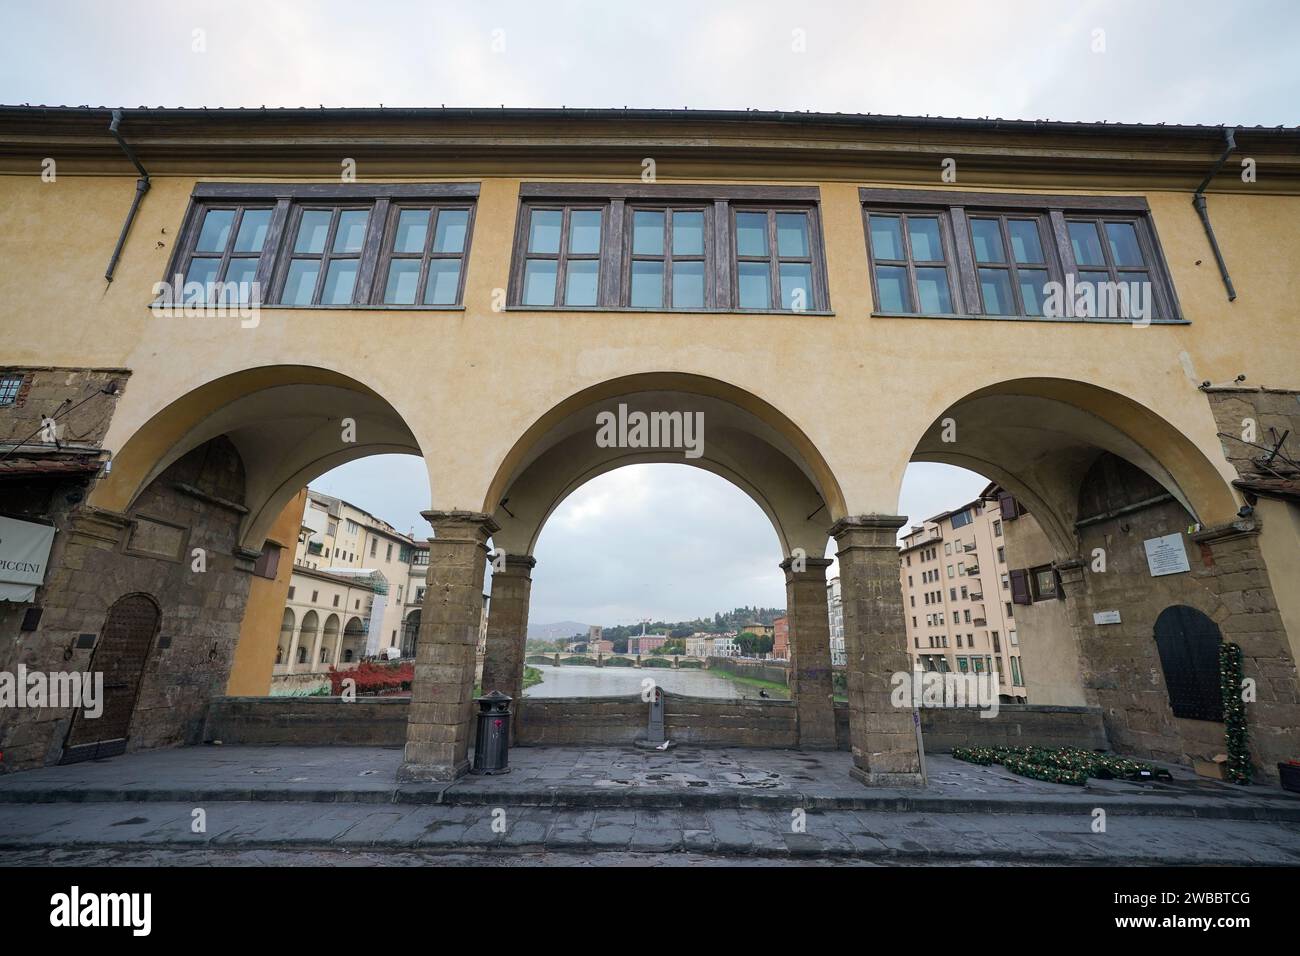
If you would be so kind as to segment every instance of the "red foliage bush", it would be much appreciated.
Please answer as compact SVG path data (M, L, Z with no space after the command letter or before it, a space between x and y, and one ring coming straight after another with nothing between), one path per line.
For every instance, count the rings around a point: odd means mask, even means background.
M355 681L355 690L357 694L381 694L410 690L414 671L413 662L409 661L398 663L379 663L367 661L350 670L338 670L332 667L328 673L331 684L331 694L335 696L342 695L344 680L351 679Z

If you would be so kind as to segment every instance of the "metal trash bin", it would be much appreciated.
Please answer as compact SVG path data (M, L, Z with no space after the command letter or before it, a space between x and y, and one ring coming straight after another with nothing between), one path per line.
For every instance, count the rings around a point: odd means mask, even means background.
M475 700L478 706L476 742L471 774L501 774L509 772L508 761L510 727L512 715L511 697L495 690Z

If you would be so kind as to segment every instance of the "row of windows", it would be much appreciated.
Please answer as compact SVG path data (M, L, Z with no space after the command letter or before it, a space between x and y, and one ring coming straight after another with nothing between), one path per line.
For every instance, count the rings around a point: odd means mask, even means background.
M957 669L963 673L973 672L978 673L986 672L990 666L988 657L956 657ZM930 654L923 654L918 656L924 671L946 673L950 671L946 655ZM1014 686L1024 687L1023 673L1019 657L1010 657L1011 681ZM1004 676L1000 657L994 657L992 661L1000 677Z
M779 187L641 187L523 184L507 305L522 308L825 312L829 307L817 189ZM172 269L190 291L178 294L210 301L232 289L246 302L256 281L261 303L297 307L460 307L477 194L476 184L365 186L247 186L208 184L198 186ZM906 190L863 190L864 225L877 313L889 315L1040 317L1048 315L1049 283L1109 284L1149 290L1155 320L1179 317L1145 202L1133 199L922 193ZM972 515L953 515L954 528L970 523Z

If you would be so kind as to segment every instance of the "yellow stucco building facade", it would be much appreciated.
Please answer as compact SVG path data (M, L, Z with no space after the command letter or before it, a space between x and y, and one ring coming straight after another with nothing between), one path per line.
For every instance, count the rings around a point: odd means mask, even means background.
M1184 702L1152 635L1158 615L1140 600L1170 581L1127 555L1144 542L1117 536L1099 543L1125 554L1097 573L1079 520L1101 456L1118 458L1159 492L1086 514L1098 535L1140 502L1159 496L1188 561L1170 605L1193 607L1240 647L1261 695L1249 711L1259 770L1297 751L1297 535L1293 438L1260 469L1296 411L1300 132L1240 129L1230 152L1222 129L693 111L331 110L125 110L14 108L0 110L0 286L5 369L116 369L123 379L102 444L113 459L72 514L44 590L49 646L73 631L99 631L119 593L66 603L87 568L126 567L151 493L165 486L220 510L220 548L233 575L260 554L286 506L314 476L366 454L421 454L428 466L433 534L404 775L445 779L466 769L474 657L490 543L493 554L485 679L517 695L534 543L549 513L583 481L630 462L678 461L715 471L751 495L773 522L790 586L792 655L801 742L833 747L823 556L831 540L840 559L854 772L869 784L919 780L911 717L889 706L889 676L908 667L896 545L900 481L909 461L942 461L976 470L1017 495L1051 541L1079 645L1084 696L1103 711L1116 749L1188 761L1205 742L1179 729ZM159 284L179 275L201 286L258 282L252 306L187 315ZM1091 310L1073 297L1060 315L1052 292L1108 283L1134 288L1134 308ZM597 415L618 410L663 416L657 442L631 428L613 446L596 440ZM174 475L219 454L233 477L218 491ZM147 650L138 699L169 693ZM112 587L166 589L153 564ZM242 656L236 623L218 636L212 658ZM704 425L697 457L674 432L695 415ZM1126 601L1119 626L1092 623L1109 600ZM32 637L10 655L37 662L43 645ZM183 726L139 740L180 742ZM1193 201L1208 177L1206 222ZM819 588L822 613L797 613ZM155 596L167 631L166 593Z

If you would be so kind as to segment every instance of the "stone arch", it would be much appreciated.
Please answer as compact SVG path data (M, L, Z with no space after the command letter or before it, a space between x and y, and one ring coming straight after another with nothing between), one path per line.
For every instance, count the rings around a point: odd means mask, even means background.
M691 374L662 372L622 376L579 391L542 414L508 452L492 480L482 508L501 526L492 540L509 553L530 554L547 518L569 494L594 477L631 463L675 462L705 469L728 480L753 499L771 520L784 555L799 547L818 558L824 554L829 526L846 513L843 494L825 459L801 427L771 405L745 389L720 380ZM697 456L687 457L683 449L598 447L596 438L598 413L619 414L622 407L630 414L701 415L705 434Z
M911 459L957 465L988 477L1023 501L1037 518L1063 560L1077 554L1074 524L1078 516L1078 494L1086 475L1101 454L1108 452L1140 469L1182 505L1195 520L1207 525L1229 523L1239 506L1230 485L1216 467L1187 435L1148 407L1128 397L1090 383L1059 378L1028 378L1003 381L972 391L946 406L918 439Z
M393 406L368 385L339 372L314 366L278 365L246 369L215 378L178 395L147 415L120 445L110 475L94 489L89 503L105 510L125 513L156 477L189 452L212 439L224 436L237 450L247 475L243 499L233 503L246 508L239 529L239 542L248 551L259 551L270 527L285 505L311 480L347 462L377 454L423 454L413 432ZM356 425L350 435L345 435L345 418Z
M337 664L340 651L340 619L338 615L331 613L324 623L321 645L322 656L318 655L321 663L330 663Z
M312 664L311 653L319 626L319 616L315 610L309 610L304 614L299 631L297 649L290 664Z
M367 636L363 623L359 617L354 616L349 618L343 630L339 663L355 662L360 660L365 655Z

